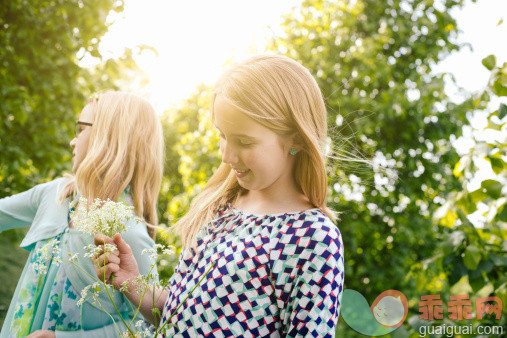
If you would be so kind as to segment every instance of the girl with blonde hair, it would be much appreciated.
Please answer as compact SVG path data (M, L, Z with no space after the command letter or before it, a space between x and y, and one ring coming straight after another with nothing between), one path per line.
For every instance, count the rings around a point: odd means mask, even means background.
M333 221L336 215L326 206L327 180L325 157L327 132L326 111L320 89L308 70L293 60L283 56L262 55L253 57L233 67L218 81L213 96L212 119L220 134L221 165L200 194L194 200L188 213L174 225L182 237L183 248L178 265L166 290L158 290L159 301L144 300L141 309L146 313L156 306L162 314L161 326L167 324L166 336L233 336L238 337L295 336L334 337L339 313L344 276L343 247L340 233ZM98 275L107 277L119 270L132 281L138 274L137 265L129 247L118 234L112 239L99 234L95 238L96 243L116 243L119 252L116 258L99 257L97 266ZM214 262L214 266L205 277L196 292L184 303L185 298ZM127 296L135 305L140 299L131 286ZM124 281L115 277L112 283L117 287Z
M118 337L118 327L125 328L111 301L105 292L100 293L97 303L88 298L82 305L78 306L82 290L94 282L92 277L95 273L92 261L84 256L86 244L93 244L93 237L75 229L70 218L73 206L81 195L90 201L99 198L103 200L124 201L134 206L134 213L142 220L132 219L128 222L129 230L123 234L125 241L131 248L134 256L141 264L141 274L147 274L151 260L146 256L141 256L142 250L152 248L155 234L153 226L157 224L156 205L160 187L163 167L163 140L161 124L152 106L145 100L133 94L113 91L94 96L83 109L76 125L76 136L70 143L73 150L72 169L75 176L68 175L50 182L38 185L28 191L0 200L0 231L27 226L31 226L20 246L31 252L13 297L1 331L0 337L80 337L86 334L103 337ZM47 269L45 274L34 269L34 265L40 258L39 249L51 241L56 245L65 260L67 254L79 254L79 265L84 271L67 261L57 266L52 259L45 262ZM135 309L121 293L114 293L113 300L125 320L132 317Z

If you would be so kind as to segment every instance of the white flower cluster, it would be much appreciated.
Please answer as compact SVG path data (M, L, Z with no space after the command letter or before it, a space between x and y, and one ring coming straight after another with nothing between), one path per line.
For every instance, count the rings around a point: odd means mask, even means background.
M123 333L121 337L122 338L135 338L148 337L152 337L154 333L147 328L146 327L143 331L142 327L140 327L135 331L136 332L130 333L128 330L124 332ZM136 323L136 327L138 327L139 322L141 322L141 326L143 321L141 320Z
M86 252L84 255L84 256L89 258L92 259L99 255L102 251L100 246L95 246L94 244L90 244L84 247L84 248Z
M60 256L60 250L58 246L59 240L53 238L46 243L35 251L36 259L32 266L37 273L42 274L47 274L47 265L48 261L52 260L56 265L61 264L62 260Z
M126 279L121 285L119 289L120 292L124 293L124 294L129 292L128 289L130 281L130 279Z
M84 256L89 258L92 259L99 256L100 254L109 252L110 253L114 252L118 248L113 244L106 243L106 244L99 246L94 245L96 244L90 244L84 247L84 248L86 252Z
M134 207L124 202L115 202L108 199L107 201L103 201L97 198L91 205L88 205L88 200L82 196L79 200L77 209L72 213L71 218L73 223L78 230L93 235L101 233L106 235L112 238L117 233L124 233L127 229L126 224L128 220L135 217L133 211Z
M142 275L138 275L132 282L132 283L135 289L135 292L139 295L145 294L144 293L144 292L150 285L149 281L147 277Z
M77 303L78 306L80 306L85 302L87 298L90 298L94 301L91 303L95 304L96 301L99 296L99 292L103 291L102 290L100 282L96 282L91 285L87 285L81 292L81 298ZM91 291L90 295L89 296L89 291Z
M149 257L155 260L158 258L159 251L160 253L167 255L173 255L174 253L174 247L172 246L166 246L162 244L154 244L152 248L148 249L144 249L141 254L149 254Z

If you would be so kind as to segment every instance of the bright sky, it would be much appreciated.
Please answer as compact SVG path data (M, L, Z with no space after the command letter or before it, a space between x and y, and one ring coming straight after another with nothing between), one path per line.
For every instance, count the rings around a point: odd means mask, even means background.
M233 57L240 57L248 53L264 51L265 40L279 30L279 26L282 21L281 15L291 10L291 4L298 4L300 0L189 0L179 1L157 0L125 0L125 9L120 18L112 18L115 22L104 37L100 46L102 55L119 56L125 47L133 47L143 44L155 47L159 53L158 57L152 51L146 51L135 60L141 68L148 73L150 80L148 87L142 88L140 94L147 98L161 111L189 96L200 82L213 84L221 73L225 62Z
M507 0L478 0L476 4L468 0L462 10L450 13L458 20L458 28L462 31L457 40L462 43L469 43L470 47L463 47L461 51L454 53L442 61L434 70L438 72L451 72L456 78L458 85L470 91L477 91L482 89L486 86L490 73L481 63L482 59L491 54L497 55L497 62L501 64L507 61L507 12ZM456 92L455 88L448 86L448 94L452 95ZM503 19L503 24L497 25Z
M188 96L200 82L213 84L222 71L224 63L233 58L241 57L247 54L264 51L266 39L280 31L281 16L300 4L302 0L190 0L180 1L158 0L125 0L125 11L118 17L109 17L115 21L101 42L101 55L114 57L122 54L125 47L133 47L144 44L155 47L159 53L158 57L151 51L146 51L136 58L136 63L149 75L149 85L135 90L152 102L160 113ZM496 26L502 17L507 20L507 0L480 0L475 4L468 0L464 10L454 12L463 33L459 37L459 41L472 43L473 52L466 48L448 58L434 69L439 72L450 72L455 75L459 85L469 90L479 90L486 85L489 73L481 64L481 59L490 54L496 54L500 61L507 61L507 46L504 42L507 35L507 22L502 25ZM448 86L447 92L452 95L457 91L452 86Z

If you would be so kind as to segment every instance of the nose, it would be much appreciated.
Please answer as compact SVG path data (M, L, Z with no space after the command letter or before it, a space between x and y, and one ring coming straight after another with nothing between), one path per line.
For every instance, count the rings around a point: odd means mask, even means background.
M70 146L73 148L75 148L77 140L77 139L75 136L70 142Z
M236 151L225 141L224 140L221 148L222 156L222 162L226 163L231 165L237 163L238 157Z

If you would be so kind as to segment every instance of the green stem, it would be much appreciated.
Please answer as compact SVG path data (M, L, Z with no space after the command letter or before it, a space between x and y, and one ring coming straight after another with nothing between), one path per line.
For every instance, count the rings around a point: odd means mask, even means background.
M82 271L93 279L101 283L104 287L112 304L120 318L129 331L129 332L133 334L133 332L130 327L125 321L122 316L111 296L108 286L105 282L100 280L95 277L92 276L82 268L74 262L70 261L73 264L77 267ZM104 272L103 278L105 281L105 270ZM108 313L107 310L106 313Z
M202 281L212 269L216 262L215 260L207 271L201 278L199 281L189 293L185 299L181 302L168 319L159 329L158 328L155 335L156 337L160 331L170 322L173 316L177 313L179 309L187 300L194 291L201 283Z
M143 294L140 299L139 306L138 306L134 315L131 321L130 325L132 325L132 324L137 316L137 315L139 311L143 300L146 293L148 289L149 288L145 288ZM153 265L150 269L148 273L148 277L150 275L152 270L155 265Z
M130 327L126 322L118 309L109 291L109 289L105 282L102 282L105 287L107 294L112 304L119 316L122 321L127 328L129 332L133 335L134 335L134 333ZM104 272L103 278L105 281L105 269ZM113 287L114 289L114 286Z
M116 323L116 322L110 313L105 310L98 299L95 300L98 302L98 303L101 309L110 316L115 326L120 334L120 336L123 332L121 331Z
M87 275L93 279L98 282L103 283L103 282L96 277L93 276L86 271L74 262L72 261L64 260L62 261L66 261L69 262L73 264Z
M104 287L108 293L109 296L108 287L104 282L93 276L86 271L81 267L74 262L72 261L64 260L71 263L74 265L87 275L96 281L97 281L105 286ZM97 301L102 310L110 316L118 330L121 333L116 323L116 322L110 313L105 310L98 299L97 300ZM120 317L123 321L123 319L114 302L111 297L109 297L112 303ZM124 324L126 325L130 332L132 332L128 326L126 324L124 320ZM104 273L104 280L105 278L105 271Z

